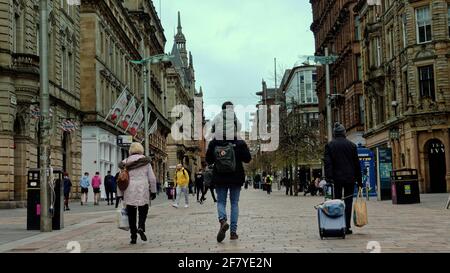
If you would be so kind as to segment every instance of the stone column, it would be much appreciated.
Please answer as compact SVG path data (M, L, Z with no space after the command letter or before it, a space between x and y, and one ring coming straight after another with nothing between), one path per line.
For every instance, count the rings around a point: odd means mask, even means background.
M420 162L420 149L419 145L418 132L413 130L412 135L412 155L413 159L411 168L416 169L417 169L418 173L419 184L421 193L425 193L427 189L426 185L425 184L425 176L424 178L425 173L422 170Z
M450 129L444 129L444 139L445 151L446 169L446 178L447 188L447 192L450 192L450 135L449 131Z

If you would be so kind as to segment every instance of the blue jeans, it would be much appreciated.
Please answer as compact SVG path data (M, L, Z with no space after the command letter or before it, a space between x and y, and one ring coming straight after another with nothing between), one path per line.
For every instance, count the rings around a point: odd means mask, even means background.
M227 218L226 207L227 202L228 192L230 193L231 209L231 232L236 233L238 225L239 209L239 204L238 206L241 190L241 186L216 186L217 200L217 205L218 211L219 221L225 220L226 222Z
M176 194L177 194L175 203L176 203L178 206L181 198L181 193L183 193L185 197L185 205L189 205L189 197L188 186L182 187L178 186L176 190L177 191Z

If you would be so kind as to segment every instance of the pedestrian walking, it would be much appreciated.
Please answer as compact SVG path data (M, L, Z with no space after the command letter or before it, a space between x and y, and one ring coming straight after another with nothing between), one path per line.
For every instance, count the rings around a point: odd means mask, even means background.
M106 195L107 205L113 205L114 203L114 182L115 178L111 175L111 171L108 171L107 174L104 179L104 183Z
M83 177L82 177L80 182L81 194L81 206L82 206L87 203L88 197L88 195L90 184L89 172L85 172Z
M126 167L129 173L129 181L127 189L123 192L119 189L118 191L119 195L123 196L123 201L126 206L129 222L131 237L130 244L137 244L137 235L139 235L142 241L147 241L146 233L146 221L149 210L150 199L153 200L156 198L156 178L151 165L151 159L143 155L144 153L144 147L139 143L133 143L130 147L129 152L130 156L128 158L121 162L119 167L122 169Z
M180 207L179 206L179 202L181 197L182 192L185 196L185 208L189 208L189 189L188 189L190 181L190 177L187 171L183 166L182 164L178 164L176 168L174 179L174 186L176 189L176 200L174 204L172 206L176 208Z
M338 123L334 125L333 140L325 146L324 160L325 168L325 176L328 181L334 183L334 191L335 199L342 199L342 193L344 190L346 222L346 234L352 234L351 225L351 217L354 191L355 187L355 183L362 188L362 179L360 165L357 150L357 146L353 143L346 139L346 131L344 126Z
M192 179L191 171L187 168L185 168L186 171L188 175L189 179L188 190L189 194L193 194L191 195L195 196L195 192L194 194L195 188L195 180Z
M201 203L200 202L200 194L203 194L204 184L204 179L203 170L201 169L196 173L195 178L195 185L197 197L197 202Z
M268 174L265 179L266 189L268 195L270 195L272 191L273 177L271 174Z
M116 195L115 209L116 208L117 210L120 200L123 200L123 193L118 190L117 183L120 172L121 171L117 172L115 176L114 177L114 191Z
M254 178L254 185L253 183L254 189L260 189L261 187L261 176L260 174L256 174Z
M294 196L293 195L292 180L290 178L286 177L284 177L282 181L282 182L284 185L286 189L286 195Z
M217 199L215 193L215 188L213 184L209 185L205 185L204 187L204 191L202 193L201 200L200 198L200 203L203 204L203 203L206 199L206 197L205 197L208 191L212 192L211 193L212 198L215 204L216 202L217 204Z
M244 188L247 190L249 186L250 178L246 177L245 184Z
M69 200L72 184L72 183L67 172L65 172L64 175L64 181L63 179L64 185L64 210L66 211L70 211L69 204Z
M101 190L100 189L101 183L102 185L100 174L99 172L96 172L95 176L93 177L91 182L94 194L94 206L97 205L99 205L100 197Z
M160 180L157 179L157 195L159 195L162 190L161 187L162 184L161 184Z
M239 201L241 189L245 182L245 172L242 164L251 162L251 155L248 147L245 141L241 140L238 136L240 130L238 121L231 102L227 102L222 105L222 112L214 120L219 121L217 128L213 128L214 137L207 148L206 160L209 165L214 164L213 179L216 188L218 217L220 228L217 237L217 242L222 242L226 236L226 232L230 229L230 225L227 223L228 219L226 209L227 198L229 193L231 205L231 211L230 215L231 221L231 227L230 240L237 240L239 237L237 233L239 213ZM230 135L235 137L229 139Z

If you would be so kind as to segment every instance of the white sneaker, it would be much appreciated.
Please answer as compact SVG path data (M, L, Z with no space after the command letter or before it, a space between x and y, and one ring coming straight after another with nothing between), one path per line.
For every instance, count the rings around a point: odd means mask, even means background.
M183 207L188 208L189 208L189 205L186 205Z
M178 208L180 206L178 204L174 204L172 205L174 208Z

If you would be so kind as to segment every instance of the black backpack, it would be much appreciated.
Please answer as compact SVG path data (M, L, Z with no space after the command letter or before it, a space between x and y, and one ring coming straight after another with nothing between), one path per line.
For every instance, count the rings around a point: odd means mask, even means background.
M203 176L204 182L204 186L207 187L211 187L213 184L213 166L208 166L205 170Z
M236 158L233 144L229 142L224 143L226 144L220 145L216 145L214 153L215 153L215 169L217 173L222 174L232 173L235 172L236 168Z

